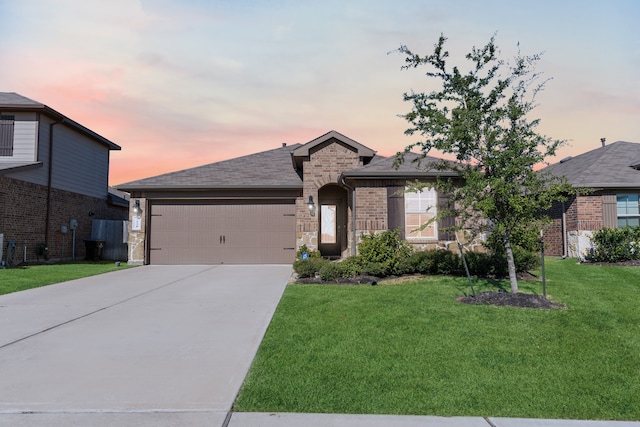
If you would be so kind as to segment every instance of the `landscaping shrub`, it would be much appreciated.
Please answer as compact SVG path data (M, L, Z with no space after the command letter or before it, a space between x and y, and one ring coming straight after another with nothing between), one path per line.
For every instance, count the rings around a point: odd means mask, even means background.
M319 257L311 257L305 260L299 259L294 262L293 267L294 270L298 275L301 278L315 277L315 273L319 273L324 265L330 263L329 261L323 258Z
M302 254L306 252L309 258L321 258L321 253L317 250L309 250L307 246L305 244L301 245L297 252L296 257L297 260L302 259Z
M416 273L423 274L455 274L460 272L462 268L460 257L455 253L445 250L430 250L415 252L400 261L398 268L399 274L412 274Z
M625 227L617 229L609 228L604 228L594 232L592 240L594 247L593 259L597 262L617 262L640 259L640 227Z
M337 263L340 269L341 277L352 277L362 275L364 270L362 257L358 255L347 258Z
M406 241L401 239L399 235L399 230L385 230L384 232L376 234L362 235L362 239L358 247L359 253L362 259L367 274L375 275L381 277L393 274L397 274L399 265L401 260L411 255L412 251L412 247ZM373 274L372 270L376 270L379 274Z
M328 261L330 262L323 263L320 267L318 272L321 280L326 281L334 281L340 277L344 277L340 265L341 263L336 262L332 262Z

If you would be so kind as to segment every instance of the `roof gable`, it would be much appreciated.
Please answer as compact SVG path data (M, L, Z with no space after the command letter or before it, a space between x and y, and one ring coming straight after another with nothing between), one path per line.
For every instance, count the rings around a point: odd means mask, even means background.
M349 138L334 130L329 132L302 145L292 152L292 157L295 169L301 169L303 160L309 156L312 149L332 139L335 139L353 149L361 158L366 159L365 163L375 156L375 151Z
M544 173L549 173L553 175L566 177L569 183L577 187L610 188L640 188L640 171L636 168L640 162L640 144L631 142L617 141L617 142L598 148L574 157L564 159L541 170Z

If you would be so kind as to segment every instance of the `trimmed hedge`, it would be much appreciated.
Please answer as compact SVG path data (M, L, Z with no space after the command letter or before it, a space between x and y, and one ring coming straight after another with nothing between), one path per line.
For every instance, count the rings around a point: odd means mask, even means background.
M625 227L617 229L609 228L604 228L594 232L592 240L594 247L593 259L597 262L619 262L640 259L640 227Z
M306 260L297 260L294 264L294 269L301 279L318 276L325 281L333 281L339 278L347 278L362 275L385 277L392 275L417 274L432 275L464 275L465 273L461 258L457 253L445 250L414 251L408 255L398 259L396 267L391 272L387 264L368 261L361 255L350 257L340 261L330 261L326 259L313 257ZM477 253L464 253L471 275L482 277L508 277L506 258L497 254ZM517 248L514 252L516 271L520 273L537 268L540 264L540 258L538 254L530 252Z

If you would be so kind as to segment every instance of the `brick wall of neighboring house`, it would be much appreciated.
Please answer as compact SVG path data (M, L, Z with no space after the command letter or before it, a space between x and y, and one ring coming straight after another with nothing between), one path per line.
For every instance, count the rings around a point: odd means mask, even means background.
M590 247L589 241L591 233L604 227L603 195L599 193L574 197L564 202L566 227L564 234L562 227L562 203L556 202L548 213L553 223L545 230L545 253L552 256L560 256L567 255L571 257L578 256L578 252L585 256Z
M83 240L91 237L92 219L127 220L127 209L107 204L106 200L55 189L51 190L50 216L48 238L45 238L47 203L47 187L5 177L0 177L0 233L4 233L4 243L5 255L7 242L15 239L19 258L23 261L25 245L28 263L37 260L36 248L46 241L48 248L48 257L52 259L69 259L73 257L73 234L69 227L71 219L77 219L78 225L75 234L75 259L83 259L85 255L85 246ZM61 226L67 226L67 233L62 233Z
M563 256L565 253L565 247L564 236L562 227L563 207L565 208L570 205L570 201L567 201L563 204L559 202L554 203L548 214L552 222L550 225L545 228L544 236L545 248L545 254L552 256Z

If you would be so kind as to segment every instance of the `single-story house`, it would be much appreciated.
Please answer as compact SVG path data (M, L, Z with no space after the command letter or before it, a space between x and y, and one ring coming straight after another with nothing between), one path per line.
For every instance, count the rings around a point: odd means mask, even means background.
M591 238L593 231L606 227L611 228L640 225L640 143L619 141L608 145L602 139L602 146L577 156L566 158L541 170L557 176L563 176L575 187L592 190L590 194L574 197L563 203L556 203L550 213L553 223L545 232L546 251L551 255L565 256L583 259L589 256L592 250Z
M91 239L93 220L98 219L124 221L128 220L128 196L108 188L109 158L111 150L120 150L121 147L46 105L15 93L0 92L0 243L0 258L6 260L8 242L14 242L19 261L47 258L60 259L86 256L83 239Z
M405 192L406 183L416 181L433 182L438 175L451 174L428 167L434 158L427 157L419 164L411 161L418 156L410 153L399 167L394 167L394 157L385 158L376 155L375 151L335 131L331 131L304 144L284 145L271 150L122 184L116 187L130 194L129 264L148 264L291 263L302 244L311 250L318 249L323 256L335 258L345 257L355 253L361 234L398 228L406 240L420 248L448 247L456 238L447 228L454 219L447 219L418 231L419 227L432 217L447 199L432 188L426 188L420 193Z

